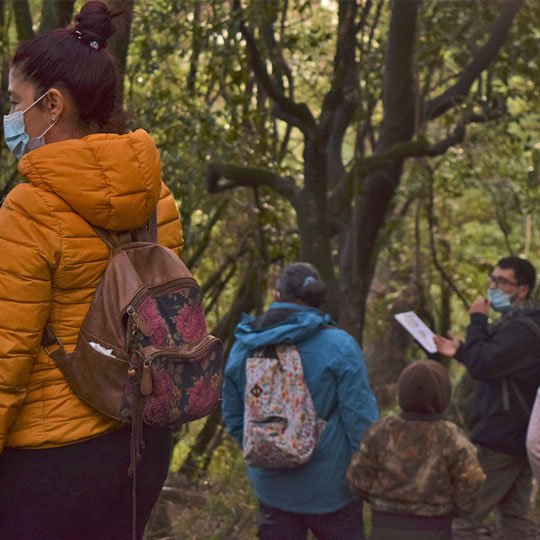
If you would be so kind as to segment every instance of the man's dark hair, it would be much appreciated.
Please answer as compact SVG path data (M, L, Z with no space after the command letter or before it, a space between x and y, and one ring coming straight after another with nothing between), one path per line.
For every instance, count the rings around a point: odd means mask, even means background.
M536 270L529 261L515 256L502 258L497 264L498 267L505 270L513 269L516 281L521 285L529 285L529 291L526 298L528 298L534 288L536 280Z

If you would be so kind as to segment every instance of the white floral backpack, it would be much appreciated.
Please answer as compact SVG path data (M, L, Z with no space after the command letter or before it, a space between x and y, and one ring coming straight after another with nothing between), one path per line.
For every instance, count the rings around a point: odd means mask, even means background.
M318 417L308 386L305 382L301 358L297 349L292 343L262 347L246 361L246 380L243 443L243 457L250 466L264 468L292 468L306 463L312 455L328 422Z

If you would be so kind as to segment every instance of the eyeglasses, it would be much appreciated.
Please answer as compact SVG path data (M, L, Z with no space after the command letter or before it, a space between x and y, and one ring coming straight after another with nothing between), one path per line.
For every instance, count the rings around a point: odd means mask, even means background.
M511 285L519 285L519 283L512 281L509 280L503 277L498 277L491 275L487 277L487 279L488 283L492 283L496 286L495 287Z

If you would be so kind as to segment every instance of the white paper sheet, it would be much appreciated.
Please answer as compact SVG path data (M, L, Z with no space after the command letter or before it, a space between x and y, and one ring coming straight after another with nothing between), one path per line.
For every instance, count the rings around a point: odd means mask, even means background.
M113 358L117 358L116 357L113 352L113 349L107 349L101 345L95 342L91 341L88 343L96 350L102 354Z
M423 348L429 353L433 353L438 352L433 341L434 334L432 330L418 317L414 311L408 311L393 315L395 319L401 324L414 339L418 341Z

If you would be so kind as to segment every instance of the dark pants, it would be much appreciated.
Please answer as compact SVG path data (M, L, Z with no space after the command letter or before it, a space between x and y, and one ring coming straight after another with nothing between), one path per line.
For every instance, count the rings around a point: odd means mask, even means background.
M447 529L439 531L413 530L399 529L391 528L373 527L370 540L452 540L452 533L451 529Z
M315 514L293 513L271 507L259 501L259 515L258 524L260 540L307 540L308 529L312 531L318 540L365 540L361 502L355 502L335 512L323 514Z
M5 448L0 457L0 537L5 540L132 540L132 477L128 475L130 459L130 428L124 428L93 439L67 446L48 449L19 449ZM145 448L142 453L142 459L136 470L136 496L137 538L141 538L152 508L160 493L168 472L171 447L171 430L145 426L144 433Z
M532 534L530 515L533 486L532 472L526 456L515 456L500 453L485 447L478 446L478 459L484 471L486 478L479 495L476 507L468 514L453 521L453 537L457 540L477 540L480 536L479 530L485 529L483 524L484 520L492 510L496 509L498 534L503 540L525 540Z
M371 519L372 523L371 540L452 540L452 514L447 514L436 516L423 516L412 514L405 514L382 512L372 509Z

